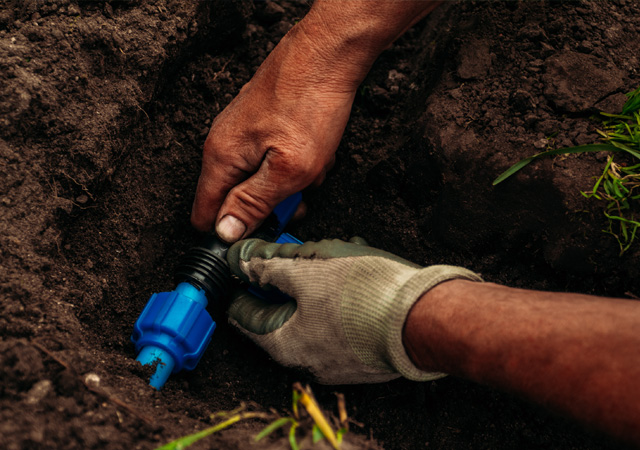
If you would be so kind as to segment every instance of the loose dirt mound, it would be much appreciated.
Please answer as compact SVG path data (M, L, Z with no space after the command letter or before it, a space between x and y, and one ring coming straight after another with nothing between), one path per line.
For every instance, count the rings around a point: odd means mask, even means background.
M284 370L225 325L222 305L211 311L219 320L213 343L196 371L174 376L160 393L149 388L129 340L132 325L151 293L172 289L172 271L181 254L199 238L189 226L189 213L199 169L200 150L212 119L230 101L277 42L309 8L304 2L145 2L5 1L0 1L0 389L0 436L6 449L149 448L210 425L209 414L248 402L258 409L288 410L292 382L307 381L302 375ZM619 258L617 242L600 231L606 226L600 207L579 195L602 169L606 155L577 155L539 161L495 189L490 182L511 164L542 149L595 142L593 113L619 110L626 92L639 85L640 4L622 0L613 2L525 2L448 4L409 32L382 56L361 88L332 173L320 189L305 193L310 214L291 231L303 240L361 235L373 244L421 264L446 263L462 265L481 273L486 279L515 286L618 296L640 294L637 246ZM510 396L454 378L422 384L401 380L377 386L327 387L312 385L320 403L329 410L335 403L334 391L345 392L350 415L361 424L348 434L356 449L376 445L371 436L386 448L613 448L617 445ZM195 448L245 448L264 423L249 423L214 436ZM282 449L286 441L276 439L269 444Z

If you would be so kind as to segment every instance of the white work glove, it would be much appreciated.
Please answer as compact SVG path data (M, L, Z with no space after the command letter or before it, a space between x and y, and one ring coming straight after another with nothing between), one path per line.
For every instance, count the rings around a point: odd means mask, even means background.
M416 367L407 354L402 341L403 327L410 309L423 294L440 282L460 278L482 282L478 275L461 267L439 265L422 268L392 254L359 243L330 240L301 244L274 244L255 239L249 239L233 244L227 256L232 272L243 280L262 287L274 287L296 300L275 303L255 297L243 290L236 293L229 309L229 321L284 366L306 369L322 384L346 384L383 382L402 376L412 380L425 381L443 377L442 373L424 372Z

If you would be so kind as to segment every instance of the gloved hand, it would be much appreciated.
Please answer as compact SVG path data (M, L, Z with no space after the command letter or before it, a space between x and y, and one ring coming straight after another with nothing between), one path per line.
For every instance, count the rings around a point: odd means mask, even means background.
M414 365L405 351L402 340L403 325L413 304L428 290L443 281L459 278L481 281L479 276L468 270L459 267L440 265L423 268L394 255L365 245L337 240L327 240L297 244L273 244L255 238L234 243L227 256L232 272L243 280L264 287L275 287L296 300L278 304L259 299L245 291L236 295L229 308L229 322L262 347L277 361L285 366L302 368L311 372L321 384L335 384L374 383L387 381L402 376L414 380L426 381L438 378L445 374L424 372Z

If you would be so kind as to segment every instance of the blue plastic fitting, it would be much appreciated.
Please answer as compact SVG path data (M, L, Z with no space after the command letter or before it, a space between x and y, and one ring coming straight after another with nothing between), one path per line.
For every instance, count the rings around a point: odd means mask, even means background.
M216 324L206 309L208 301L218 301L225 295L230 278L226 257L227 245L209 235L203 244L190 250L187 255L188 262L178 269L178 285L174 291L153 294L135 323L131 339L135 345L138 355L136 359L143 365L156 365L156 369L150 380L150 384L159 391L171 374L184 370L194 370L212 339ZM284 200L274 209L273 214L253 236L282 243L302 243L294 237L282 231L295 212L301 200L301 194L297 193Z
M142 365L157 364L156 370L149 383L158 390L162 387L171 373L176 373L184 369L191 370L195 368L211 340L216 325L206 309L207 303L205 292L183 281L174 291L153 294L135 324L132 339L139 353L137 359Z
M275 242L280 244L289 243L302 244L302 241L301 241L290 234L288 233L282 233Z

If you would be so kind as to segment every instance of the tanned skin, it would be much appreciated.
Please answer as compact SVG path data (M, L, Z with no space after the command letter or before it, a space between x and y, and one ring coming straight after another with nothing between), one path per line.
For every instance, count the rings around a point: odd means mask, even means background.
M233 242L250 234L282 199L310 185L321 183L330 167L348 119L357 88L380 53L413 24L433 10L440 2L428 1L316 0L308 15L286 35L236 97L214 121L204 147L202 168L192 212L192 224L201 231L216 230L225 241ZM495 285L455 280L441 284L424 295L412 309L404 329L404 344L416 364L424 370L445 372L510 391L640 446L640 324L640 303L570 294L527 291Z
M202 168L192 212L192 223L198 230L209 231L215 227L220 237L229 242L233 242L250 234L281 200L313 184L320 184L333 163L335 153L346 125L357 89L378 55L408 28L436 7L439 2L421 1L320 0L315 2L309 13L283 38L236 97L215 119L204 146Z
M415 304L406 321L403 336L406 349L416 365L425 370L437 370L515 393L636 445L640 445L640 391L636 382L640 377L640 305L639 301L604 298L577 294L542 292L510 288L490 283L477 283L454 279L439 285L429 291Z

